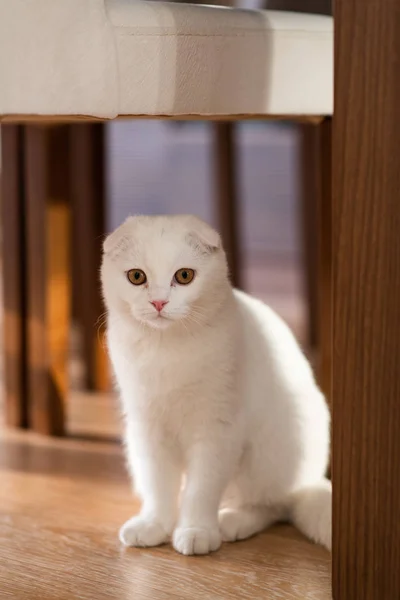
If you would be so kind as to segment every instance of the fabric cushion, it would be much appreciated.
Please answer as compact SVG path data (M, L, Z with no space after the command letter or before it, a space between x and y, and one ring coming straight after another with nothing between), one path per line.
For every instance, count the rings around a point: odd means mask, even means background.
M85 116L109 119L119 116L206 116L331 115L333 106L333 30L332 17L272 11L252 11L217 7L123 0L0 0L0 116Z

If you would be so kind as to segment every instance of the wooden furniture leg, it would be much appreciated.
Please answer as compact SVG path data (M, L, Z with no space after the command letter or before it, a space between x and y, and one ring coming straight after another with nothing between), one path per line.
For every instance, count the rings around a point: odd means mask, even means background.
M2 181L1 198L2 242L2 281L4 309L3 335L4 345L4 373L5 421L9 426L22 427L27 426L27 414L25 313L26 281L23 222L24 217L23 204L24 187L23 182L23 173L22 128L14 125L6 125L1 128Z
M399 372L400 338L400 6L396 0L335 0L335 112L333 124L333 249L334 294L333 425L333 595L335 600L394 600L400 598L400 379Z
M316 376L320 385L329 402L331 398L332 331L332 268L331 195L331 132L332 128L331 119L326 119L317 126L306 124L301 126L301 174L302 186L301 215L303 250L303 266L308 318L308 344L315 355Z
M300 218L303 274L304 294L306 300L307 330L307 336L306 343L311 350L316 350L318 345L318 293L317 274L318 270L317 257L318 253L317 234L317 217L318 213L320 160L319 151L319 128L312 124L303 124L299 126L300 140L299 146L300 154L300 164L299 173L301 181Z
M332 179L331 175L332 167L332 120L327 117L317 128L317 141L319 161L318 170L317 209L316 213L317 219L317 274L316 281L317 301L316 306L318 341L317 352L317 376L318 382L331 407L332 389L332 314L333 296L332 273Z
M237 171L235 162L234 123L230 122L213 123L215 151L215 167L218 225L227 255L231 278L233 285L238 288L242 288L239 242L239 221L237 191Z
M105 230L105 201L104 124L85 123L71 126L71 198L73 210L73 264L75 265L73 281L77 320L81 329L83 346L83 359L85 367L84 387L89 390L109 390L108 364L105 351L104 336L104 328L100 327L99 319L104 310L101 296L99 274L103 241Z
M67 369L69 322L70 284L69 268L70 210L68 202L68 126L46 127L25 126L26 236L28 347L29 425L33 430L47 434L62 434L64 430L64 405L67 388Z

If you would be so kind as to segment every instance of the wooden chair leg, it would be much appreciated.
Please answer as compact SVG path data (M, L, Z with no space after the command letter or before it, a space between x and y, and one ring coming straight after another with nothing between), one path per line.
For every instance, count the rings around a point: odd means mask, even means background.
M23 220L23 169L22 128L14 125L7 125L1 127L2 181L1 200L2 240L3 247L2 258L2 281L4 309L3 337L4 343L4 361L5 421L9 426L22 427L27 426L27 393L26 384L25 287L26 283Z
M302 197L301 209L302 215L303 263L308 319L308 345L315 351L316 365L316 375L320 386L329 402L331 398L332 329L332 271L331 266L332 256L331 206L331 119L325 119L320 125L301 125L301 163Z
M333 297L332 268L332 215L331 192L332 181L331 177L332 153L332 124L331 119L325 119L317 128L317 143L319 150L317 205L317 290L317 304L316 308L318 340L317 353L317 376L319 384L330 405L332 396L332 317Z
M399 368L400 346L400 124L399 115L400 81L399 75L400 37L399 6L397 2L378 2L374 0L335 0L335 112L333 122L333 270L334 276L333 385L333 595L335 600L392 600L400 598L400 382Z
M85 368L84 385L87 390L109 390L109 375L104 340L104 329L100 328L99 319L104 309L102 303L99 276L103 240L105 231L104 130L104 124L87 124L71 125L71 197L73 209L73 262L76 266L73 279L77 319L82 333L83 357Z
M300 129L300 178L301 182L300 215L302 255L304 294L306 302L306 313L307 317L306 330L307 334L306 343L310 350L315 351L318 346L318 283L317 279L318 265L317 221L318 209L320 159L319 154L319 128L312 124L301 124Z
M67 369L69 326L70 284L70 209L68 201L68 126L53 127L25 126L26 237L28 345L29 424L32 429L41 433L58 435L64 433L64 406L67 389Z
M215 175L216 179L218 224L226 252L233 285L238 288L242 287L240 250L239 245L239 216L238 212L237 171L235 162L234 123L230 122L213 123L215 150Z

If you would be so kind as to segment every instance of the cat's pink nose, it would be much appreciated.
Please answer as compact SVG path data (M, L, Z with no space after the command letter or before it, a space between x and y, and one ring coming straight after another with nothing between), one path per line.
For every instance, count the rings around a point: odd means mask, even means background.
M150 302L155 308L158 312L161 312L166 304L168 304L168 301L164 300L155 300Z

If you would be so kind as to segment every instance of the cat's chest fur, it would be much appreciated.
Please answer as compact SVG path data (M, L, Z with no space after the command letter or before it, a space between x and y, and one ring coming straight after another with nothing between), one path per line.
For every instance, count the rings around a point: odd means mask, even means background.
M164 340L150 341L145 339L131 347L130 352L134 366L137 385L145 395L151 395L164 396L182 388L197 379L196 374L196 370L190 357L193 356L193 349L190 344L182 342L173 342Z
M231 362L226 352L219 352L214 339L216 333L211 331L208 335L202 335L197 337L187 336L145 336L132 340L115 332L112 356L118 379L124 382L123 387L130 389L130 397L135 404L146 406L153 405L165 405L166 398L170 407L183 398L188 401L194 396L208 395L212 388L217 389L229 370L227 364Z
M162 339L145 338L136 343L123 345L120 338L117 352L113 361L121 387L124 410L139 425L139 430L150 427L154 428L169 439L176 439L184 447L194 435L209 428L216 417L222 420L230 419L232 408L229 404L221 401L226 395L225 391L230 379L234 376L234 369L223 367L231 362L225 352L211 352L212 342L204 335L198 338L170 339L169 335Z

